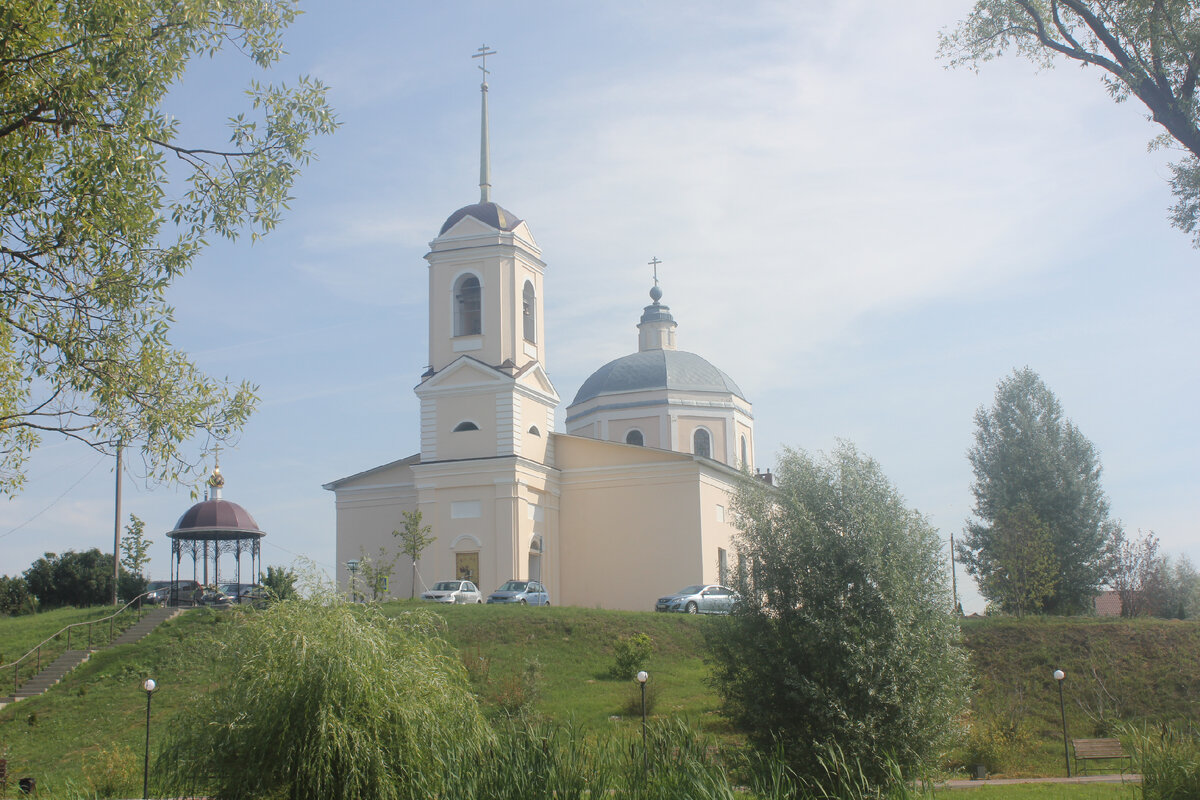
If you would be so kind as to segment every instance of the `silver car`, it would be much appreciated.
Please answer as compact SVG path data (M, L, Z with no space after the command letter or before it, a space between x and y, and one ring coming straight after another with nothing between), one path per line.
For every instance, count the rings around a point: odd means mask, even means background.
M539 581L509 580L487 598L487 604L512 604L542 606L550 606L550 600L548 592Z
M729 614L739 597L734 590L718 584L689 585L671 595L661 597L656 601L655 610L661 612L680 612L694 614L700 613L709 614Z
M482 595L477 588L471 581L459 580L437 582L430 590L423 593L420 597L424 600L450 604L481 604L483 600Z

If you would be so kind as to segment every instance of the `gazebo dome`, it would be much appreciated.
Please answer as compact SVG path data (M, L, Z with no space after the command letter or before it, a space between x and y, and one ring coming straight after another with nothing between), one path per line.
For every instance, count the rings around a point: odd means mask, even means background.
M188 509L179 519L174 530L170 531L167 535L173 538L191 538L199 534L208 539L229 538L246 538L265 535L260 529L250 513L238 504L227 500L216 498L197 503Z

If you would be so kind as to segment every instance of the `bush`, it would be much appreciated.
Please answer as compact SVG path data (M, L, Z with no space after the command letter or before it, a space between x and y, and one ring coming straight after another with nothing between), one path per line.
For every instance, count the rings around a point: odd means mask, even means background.
M613 645L614 662L609 671L609 677L618 680L626 680L634 678L637 672L645 668L648 663L653 647L653 640L646 634L641 632L620 637Z
M508 676L500 682L499 688L494 698L494 703L501 711L510 716L527 715L532 711L541 694L543 681L542 665L537 658L529 658L521 672Z
M211 708L200 722L185 713L169 730L155 772L165 776L165 786L157 788L175 796L205 794L222 797L286 797L296 800L408 799L451 796L455 773L466 764L477 762L490 738L457 656L439 636L440 619L426 611L411 611L389 620L375 607L353 604L329 590L312 597L278 601L259 614L236 616L227 653L213 656L234 667L229 679L210 694Z
M141 762L137 755L129 748L115 743L111 748L102 748L84 763L83 774L96 797L122 797L131 796L142 788L139 784Z

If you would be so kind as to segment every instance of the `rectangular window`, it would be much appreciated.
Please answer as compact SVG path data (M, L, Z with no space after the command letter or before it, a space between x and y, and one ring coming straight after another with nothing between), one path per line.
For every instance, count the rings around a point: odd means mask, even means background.
M718 522L723 523L725 522L725 507L721 505L716 505L716 518Z
M728 564L727 551L723 548L718 548L718 582L723 585L728 583Z

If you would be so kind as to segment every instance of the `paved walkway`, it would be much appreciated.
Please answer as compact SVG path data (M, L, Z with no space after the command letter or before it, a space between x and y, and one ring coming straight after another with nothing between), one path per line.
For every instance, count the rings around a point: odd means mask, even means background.
M1069 778L1062 777L994 778L979 780L958 779L937 783L934 788L973 788L985 786L998 786L1003 785L1044 783L1055 784L1110 783L1123 783L1140 784L1142 779L1141 774L1102 774L1078 776Z

